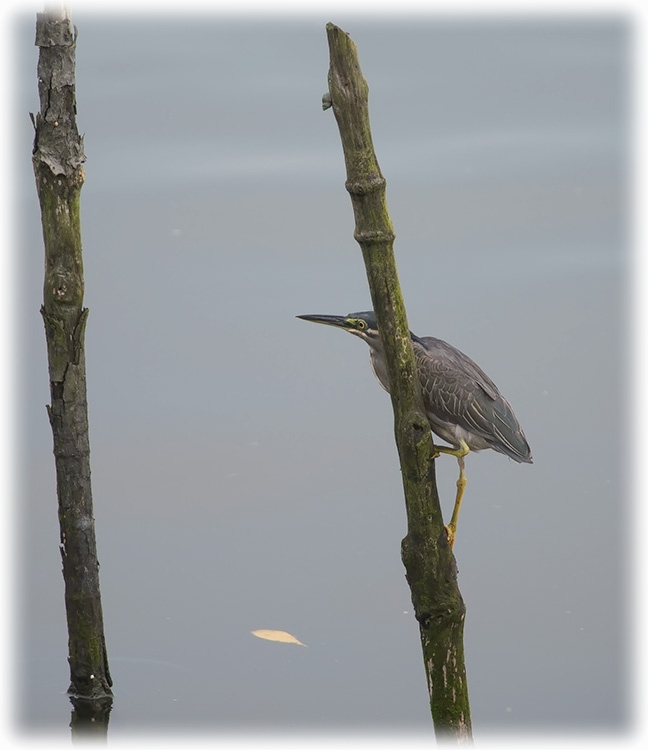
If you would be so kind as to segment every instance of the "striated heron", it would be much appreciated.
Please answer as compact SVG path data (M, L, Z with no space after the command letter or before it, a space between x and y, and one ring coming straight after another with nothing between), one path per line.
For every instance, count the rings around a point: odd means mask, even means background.
M464 458L471 450L475 452L490 448L520 463L532 463L531 451L521 427L511 407L490 378L470 358L454 347L439 339L431 337L419 337L410 332L425 409L432 432L452 446L435 446L435 458L441 453L456 455L459 465L459 476L455 504L450 522L446 528L450 546L454 544L459 513L466 484ZM383 388L389 392L389 382L385 356L374 312L368 311L341 316L323 315L301 315L296 317L307 321L339 327L364 340L370 346L370 358L373 371Z

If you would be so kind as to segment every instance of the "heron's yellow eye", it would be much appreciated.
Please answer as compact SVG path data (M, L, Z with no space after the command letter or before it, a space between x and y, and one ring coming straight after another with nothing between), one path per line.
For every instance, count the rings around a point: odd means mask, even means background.
M359 330L363 330L367 328L367 325L365 321L361 319L358 319L356 323L357 327Z

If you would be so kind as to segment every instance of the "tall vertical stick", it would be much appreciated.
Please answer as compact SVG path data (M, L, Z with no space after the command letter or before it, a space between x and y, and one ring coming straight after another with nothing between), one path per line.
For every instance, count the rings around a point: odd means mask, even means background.
M40 112L36 117L33 164L41 210L45 256L44 304L41 309L45 325L50 382L51 404L47 409L53 434L59 509L60 536L69 642L70 693L79 698L94 699L112 696L104 633L91 491L84 338L88 310L83 307L84 286L79 203L84 176L82 164L85 159L83 143L76 126L75 65L76 32L65 10L49 10L37 15L36 44L40 49L38 68Z
M333 24L327 24L327 32L330 52L329 89L324 106L332 106L340 132L347 172L346 186L351 196L356 223L354 235L362 250L374 308L387 360L391 396L395 419L395 434L401 465L408 519L408 532L402 543L402 553L416 618L419 624L432 716L437 737L460 742L470 742L472 738L463 645L465 607L457 583L455 561L447 540L435 480L432 437L422 401L403 300L399 284L393 250L394 232L385 201L385 181L374 152L369 121L368 87L360 68L356 46L347 34Z

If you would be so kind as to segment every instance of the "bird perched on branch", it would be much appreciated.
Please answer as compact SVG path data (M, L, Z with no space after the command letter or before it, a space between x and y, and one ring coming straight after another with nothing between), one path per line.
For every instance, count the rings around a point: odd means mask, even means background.
M458 458L459 474L455 504L450 522L446 527L449 544L454 544L459 513L466 484L464 458L471 450L475 452L490 448L511 458L519 463L532 463L531 451L521 427L511 407L490 378L470 358L454 347L439 339L431 337L419 337L410 332L425 409L432 433L449 443L451 447L435 445L435 458L442 452ZM383 388L389 392L389 381L384 351L374 312L368 311L341 316L327 315L301 315L296 317L304 320L338 327L364 340L370 346L370 358L373 370Z

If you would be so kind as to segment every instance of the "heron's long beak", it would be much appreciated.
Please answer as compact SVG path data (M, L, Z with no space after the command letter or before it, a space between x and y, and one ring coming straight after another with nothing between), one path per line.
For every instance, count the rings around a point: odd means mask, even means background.
M348 319L346 316L326 315L298 315L297 318L312 322L348 329L349 325Z

